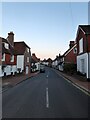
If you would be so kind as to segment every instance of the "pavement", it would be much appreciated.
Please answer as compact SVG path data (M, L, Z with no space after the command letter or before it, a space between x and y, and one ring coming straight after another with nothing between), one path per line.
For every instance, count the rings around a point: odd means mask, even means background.
M38 74L39 72L40 71L32 73L31 73L27 75L23 74L19 74L14 76L10 76L4 77L2 79L2 91L6 91L7 89L12 87L28 79L29 78L30 78Z

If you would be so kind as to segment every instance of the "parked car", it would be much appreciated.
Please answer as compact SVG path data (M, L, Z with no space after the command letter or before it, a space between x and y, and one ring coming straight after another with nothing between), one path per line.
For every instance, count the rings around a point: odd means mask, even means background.
M45 72L45 65L41 64L40 67L40 72Z

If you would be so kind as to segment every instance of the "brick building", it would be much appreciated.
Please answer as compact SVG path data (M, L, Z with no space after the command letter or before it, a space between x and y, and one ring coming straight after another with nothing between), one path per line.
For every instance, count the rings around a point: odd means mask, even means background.
M77 47L77 71L81 73L86 75L87 79L90 79L90 25L79 25L78 28L76 37Z

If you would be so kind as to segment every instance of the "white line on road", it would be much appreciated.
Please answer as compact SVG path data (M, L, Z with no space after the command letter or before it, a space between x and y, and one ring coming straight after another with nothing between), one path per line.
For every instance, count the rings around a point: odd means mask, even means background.
M48 74L46 77L48 78Z
M59 74L61 73L58 73L55 71L58 75L65 79L65 80L71 84L84 93L89 96L90 96L90 93L86 92L83 88L82 90L83 87L81 85L81 89L78 85L79 84L73 83L61 75Z
M48 92L48 88L46 88L46 108L49 108L49 97Z

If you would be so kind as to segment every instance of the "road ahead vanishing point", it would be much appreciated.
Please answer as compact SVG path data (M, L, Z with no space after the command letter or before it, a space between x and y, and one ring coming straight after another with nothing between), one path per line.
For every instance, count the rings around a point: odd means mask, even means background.
M27 80L4 92L3 93L3 102L2 106L3 118L88 118L89 116L89 109L90 111L89 103L90 97L83 92L78 89L70 83L66 81L63 77L60 76L54 71L50 68L46 68L46 69L45 73L39 73L38 75Z

